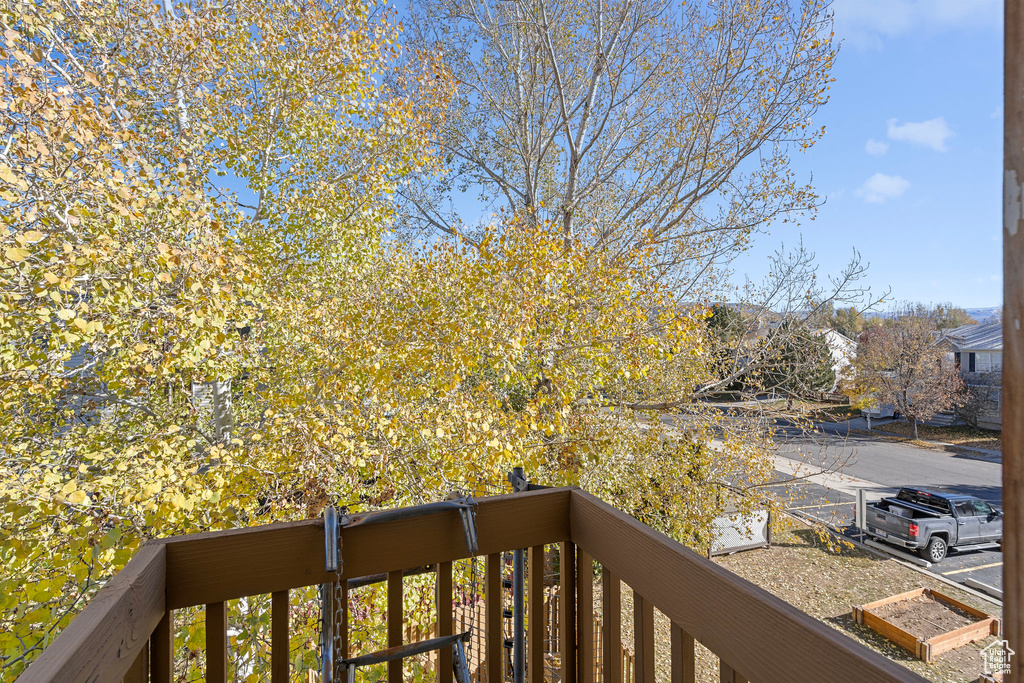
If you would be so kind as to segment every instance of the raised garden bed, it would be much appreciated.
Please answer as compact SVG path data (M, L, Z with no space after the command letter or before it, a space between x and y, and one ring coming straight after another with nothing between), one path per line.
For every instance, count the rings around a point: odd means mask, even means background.
M925 662L929 662L940 654L992 635L1001 635L1001 620L930 588L919 588L853 608L853 618L859 624L865 625Z

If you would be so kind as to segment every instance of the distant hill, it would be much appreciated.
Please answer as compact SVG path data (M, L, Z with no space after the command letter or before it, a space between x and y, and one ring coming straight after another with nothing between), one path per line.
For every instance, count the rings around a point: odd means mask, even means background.
M962 309L980 324L993 321L997 319L1001 311L1002 306L979 308L967 308ZM864 314L865 318L872 318L876 317L887 318L892 318L895 314L891 312L869 312Z
M980 323L984 323L996 320L999 316L1002 307L989 307L987 308L968 308L964 309L969 315Z

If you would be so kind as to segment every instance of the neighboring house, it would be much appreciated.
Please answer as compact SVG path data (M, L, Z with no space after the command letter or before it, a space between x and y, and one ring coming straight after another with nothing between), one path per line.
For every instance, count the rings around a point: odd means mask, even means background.
M991 429L1001 429L1001 385L1002 363L1002 323L998 321L984 324L970 324L943 331L939 341L957 366L964 381L981 402L978 422L978 426Z
M832 368L836 376L836 380L829 392L835 392L844 378L853 371L852 364L856 356L856 342L835 330L827 328L815 330L816 335L822 336L829 348L832 359Z

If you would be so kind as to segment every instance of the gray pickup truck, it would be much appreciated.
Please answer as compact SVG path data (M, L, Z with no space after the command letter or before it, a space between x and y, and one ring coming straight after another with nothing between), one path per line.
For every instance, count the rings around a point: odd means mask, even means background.
M930 490L904 487L894 497L867 504L865 514L866 532L876 539L917 551L923 559L936 563L944 559L949 548L968 548L993 547L1002 542L1002 512L982 500L969 496Z

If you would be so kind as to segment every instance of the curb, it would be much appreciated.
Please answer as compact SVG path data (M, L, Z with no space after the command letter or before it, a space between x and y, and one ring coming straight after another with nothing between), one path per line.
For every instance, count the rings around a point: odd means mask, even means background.
M907 562L911 562L919 566L926 568L930 568L933 564L926 560L914 556L895 548L892 548L880 542L875 541L871 539L865 539L862 544L899 558Z
M989 594L994 597L1002 601L1003 595L1003 591L990 585L977 580L972 577L969 577L964 580L967 585Z

